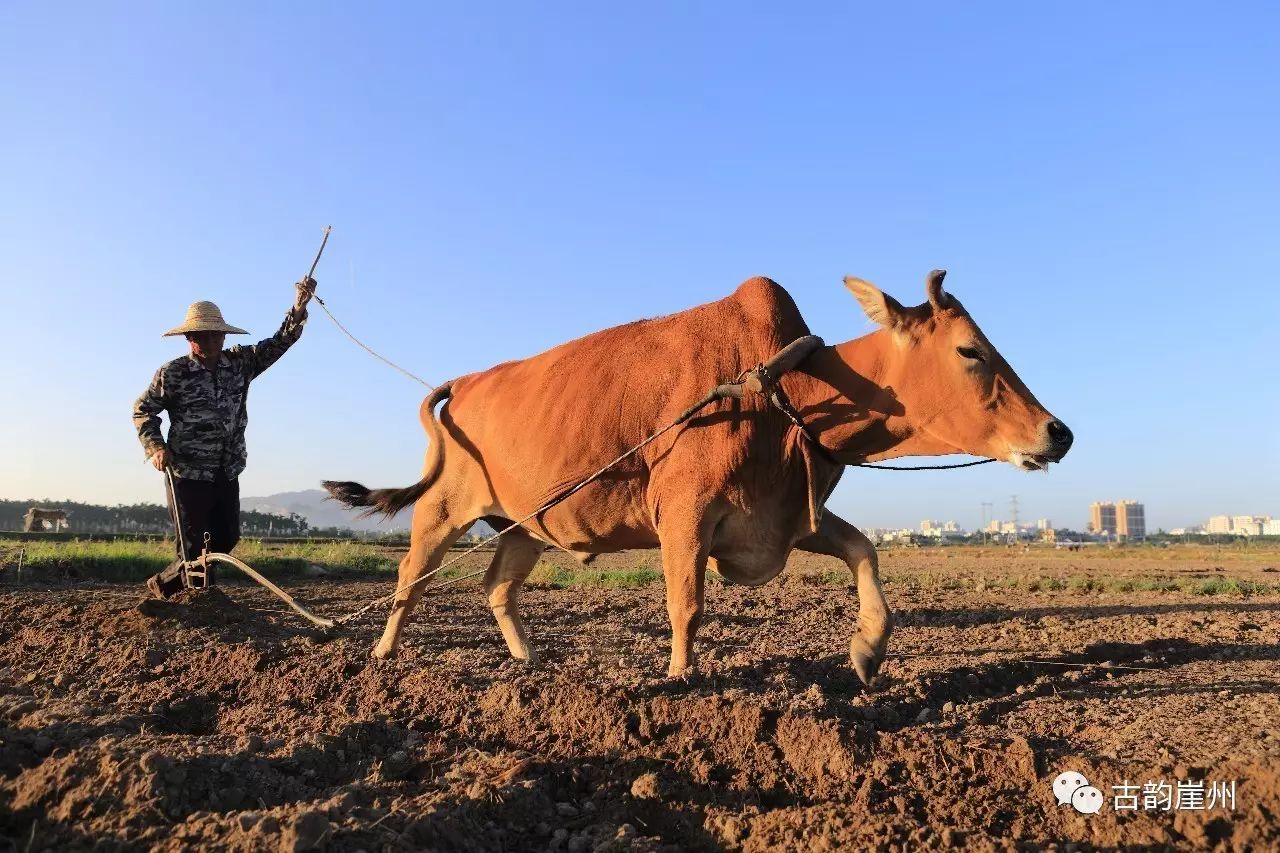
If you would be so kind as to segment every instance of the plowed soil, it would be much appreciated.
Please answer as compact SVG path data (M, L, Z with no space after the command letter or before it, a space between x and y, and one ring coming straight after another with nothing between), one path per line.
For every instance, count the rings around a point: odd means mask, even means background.
M383 663L368 656L382 619L369 617L333 637L319 634L258 588L232 583L170 603L144 602L138 585L9 586L0 591L0 833L21 850L218 848L237 850L686 850L1161 847L1277 850L1280 838L1280 597L989 588L981 581L954 588L912 582L913 575L993 576L1045 567L923 557L886 559L887 593L900 621L882 677L868 691L844 659L857 602L852 587L793 571L759 590L711 583L697 673L683 681L665 678L668 638L663 589L531 588L522 603L542 663L531 667L512 662L473 581L423 600L399 657ZM1204 780L1235 783L1234 808L1114 810L1113 784ZM392 588L383 580L291 583L299 598L324 614L343 614ZM1088 816L1055 801L1051 781L1063 770L1081 771L1107 798L1102 812ZM807 558L824 572L842 566Z

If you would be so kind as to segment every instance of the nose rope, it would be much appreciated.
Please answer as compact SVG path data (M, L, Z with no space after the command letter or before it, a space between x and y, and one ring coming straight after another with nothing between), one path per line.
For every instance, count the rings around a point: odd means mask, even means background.
M924 470L942 470L964 468L999 461L993 458L961 463L934 465L906 466L859 462L848 463L837 459L828 448L823 445L804 421L776 379L771 377L765 365L755 369L767 379L766 390L769 401L791 421L801 433L827 461L838 466L860 467L887 470L911 471Z
M846 463L852 466L877 469L910 471L915 470L940 470L970 467L1000 461L992 458L962 463L939 465L907 466L900 466L869 463Z

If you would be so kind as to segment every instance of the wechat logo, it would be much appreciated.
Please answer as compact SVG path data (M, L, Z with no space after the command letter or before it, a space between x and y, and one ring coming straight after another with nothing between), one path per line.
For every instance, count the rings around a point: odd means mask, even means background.
M1090 785L1086 777L1076 771L1067 771L1058 775L1052 784L1058 806L1070 803L1076 811L1082 814L1095 814L1101 810L1103 803L1103 796L1099 789Z

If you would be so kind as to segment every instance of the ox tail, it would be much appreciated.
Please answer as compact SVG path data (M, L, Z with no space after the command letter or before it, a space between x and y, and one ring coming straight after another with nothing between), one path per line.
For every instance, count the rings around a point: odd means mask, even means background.
M356 482L344 481L323 481L322 485L332 498L350 507L367 507L360 517L368 517L379 513L388 518L414 503L425 494L439 476L444 464L443 430L434 413L436 405L452 396L453 379L435 388L422 404L421 417L430 442L428 458L422 478L415 484L401 488L370 489Z

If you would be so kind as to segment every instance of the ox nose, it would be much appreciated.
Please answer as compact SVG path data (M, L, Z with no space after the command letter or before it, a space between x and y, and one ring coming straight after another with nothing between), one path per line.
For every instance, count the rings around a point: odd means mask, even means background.
M1073 432L1062 422L1056 419L1047 423L1047 432L1055 450L1060 456L1065 454L1071 446L1073 441Z

